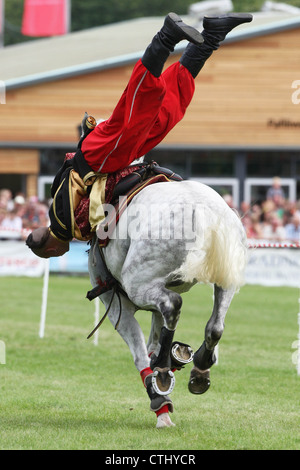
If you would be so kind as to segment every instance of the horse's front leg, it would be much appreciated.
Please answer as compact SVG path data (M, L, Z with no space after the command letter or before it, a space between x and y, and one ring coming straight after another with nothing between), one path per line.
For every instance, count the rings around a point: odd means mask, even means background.
M156 393L152 385L152 378L153 372L150 366L150 359L147 350L144 335L140 326L134 316L136 308L132 302L127 298L120 294L120 302L116 295L113 301L108 316L110 320L120 335L127 344L133 357L134 363L139 372L150 399L150 407L151 411L155 412L157 416L157 428L174 426L169 416L169 411L173 413L173 405L171 399L167 396L162 396ZM106 308L109 304L109 293L102 295Z
M147 344L147 349L149 357L151 357L151 356L157 347L159 341L161 330L164 325L164 321L161 313L160 312L156 310L152 312L152 318L151 327Z
M189 392L196 394L201 394L206 392L210 385L210 369L216 361L216 357L214 353L215 348L222 336L224 329L224 321L229 307L235 293L235 290L225 290L215 285L214 288L214 305L212 314L205 328L205 340L201 346L193 356L194 366L191 372L189 384Z

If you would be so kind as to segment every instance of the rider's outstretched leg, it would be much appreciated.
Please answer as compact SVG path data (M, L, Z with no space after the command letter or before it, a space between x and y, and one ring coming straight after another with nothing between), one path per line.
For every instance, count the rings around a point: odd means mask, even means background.
M241 24L251 22L253 18L251 14L243 13L232 13L218 17L204 17L203 24L204 29L201 34L204 40L203 44L197 45L190 43L186 49L179 62L188 69L194 78L195 78L203 67L206 61L212 54L216 50L220 47L220 43L225 39L227 34L233 29Z
M169 13L166 17L162 28L153 38L151 43L147 48L141 60L143 64L150 72L150 73L156 77L160 77L164 65L171 52L173 52L176 44L183 40L187 40L196 45L203 43L203 38L198 30L184 23L178 15L174 13Z

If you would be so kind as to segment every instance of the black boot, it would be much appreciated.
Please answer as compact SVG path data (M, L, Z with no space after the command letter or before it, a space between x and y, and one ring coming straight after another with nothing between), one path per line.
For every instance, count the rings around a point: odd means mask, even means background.
M204 17L203 24L204 29L202 35L204 41L202 45L189 44L179 62L188 69L194 78L195 78L203 67L207 59L211 56L213 52L219 48L220 44L226 37L229 32L236 27L244 23L251 22L253 18L252 14L240 13L232 13L217 17Z
M175 45L184 39L195 45L199 45L203 43L203 38L198 30L184 23L178 15L174 13L170 13L166 16L164 24L160 31L155 35L151 43L146 50L142 58L142 63L154 76L159 77L162 71L164 65L170 53L174 51Z

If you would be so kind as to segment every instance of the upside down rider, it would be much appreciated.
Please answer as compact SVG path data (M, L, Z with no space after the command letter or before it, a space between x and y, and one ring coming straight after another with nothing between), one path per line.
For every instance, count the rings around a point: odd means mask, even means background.
M169 13L166 17L162 28L154 37L142 57L135 65L130 80L110 118L95 125L87 124L90 130L82 139L73 161L72 183L81 179L81 170L84 166L83 174L94 175L92 182L99 176L112 173L127 167L135 160L143 156L161 142L171 129L182 119L194 93L195 87L194 80L208 59L232 29L244 23L252 22L252 15L244 13L232 13L216 17L204 17L202 33L183 22L177 14ZM61 256L69 250L69 243L73 237L59 230L55 219L58 208L54 211L52 206L49 212L51 227L41 227L32 232L25 242L37 256L44 258ZM189 42L180 60L170 66L163 72L164 64L175 47L182 39ZM81 187L88 183L88 178L81 180ZM59 204L58 197L55 204Z

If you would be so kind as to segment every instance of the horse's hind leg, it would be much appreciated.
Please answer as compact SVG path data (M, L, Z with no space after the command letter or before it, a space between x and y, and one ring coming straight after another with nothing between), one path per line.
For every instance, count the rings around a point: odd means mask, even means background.
M151 293L153 294L153 298L146 301L151 302L155 305L156 309L161 313L163 321L161 324L160 334L158 344L154 352L151 357L151 365L157 366L162 368L171 366L170 350L178 320L180 315L180 311L182 303L182 299L180 295L161 286L156 285L154 289L151 289Z
M206 392L210 385L210 367L217 361L214 352L215 348L222 336L224 329L224 323L227 312L235 292L234 290L225 290L215 285L214 288L214 305L212 314L205 328L205 340L201 346L193 356L194 366L191 372L189 384L189 392L196 394L201 394Z

